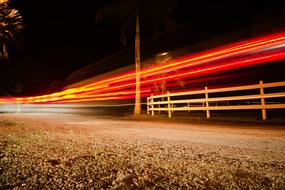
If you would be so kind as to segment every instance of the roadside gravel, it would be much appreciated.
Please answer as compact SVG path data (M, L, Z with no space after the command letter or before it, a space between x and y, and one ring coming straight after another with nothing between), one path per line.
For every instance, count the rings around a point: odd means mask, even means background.
M192 133L204 139L200 141L183 138L178 138L181 134L169 128L169 132L173 133L173 138L158 138L161 131L154 131L158 128L142 127L131 130L131 122L124 126L118 121L100 123L99 119L90 124L90 120L76 119L72 116L67 117L53 120L42 117L35 118L28 116L7 115L1 114L0 121L0 189L285 189L285 150L281 150L284 145L284 130L268 130L270 137L259 131L250 133L242 137L246 140L259 139L256 143L261 142L267 143L277 139L283 140L278 149L264 148L266 145L254 146L233 146L226 143L207 143L207 138L210 138L210 134L204 136L193 129ZM222 141L222 136L233 135L243 136L240 132L226 128L213 128L208 130L201 128L206 133L221 134L208 142ZM181 133L191 133L190 129L183 128L179 129Z

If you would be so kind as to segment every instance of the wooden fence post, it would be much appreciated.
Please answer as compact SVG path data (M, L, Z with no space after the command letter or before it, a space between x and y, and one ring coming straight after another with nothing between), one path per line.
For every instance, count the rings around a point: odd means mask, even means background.
M157 106L159 108L158 113L160 116L161 112L160 107L161 107L159 103ZM163 98L161 98L161 101L163 101Z
M168 106L168 116L170 119L172 115L171 110L170 97L169 93L170 94L171 93L167 92L167 96Z
M189 108L188 112L190 112L190 102L188 102L188 108Z
M149 97L147 97L147 115L149 115Z
M153 105L154 101L153 94L151 94L151 104L152 112L152 116L154 116L154 103Z
M260 90L261 102L262 115L262 119L265 120L267 119L265 105L264 92L263 81L261 81L259 82L260 86Z
M206 102L205 100L206 104L206 114L208 120L210 117L209 103L208 100L208 89L206 85L205 90L205 98Z

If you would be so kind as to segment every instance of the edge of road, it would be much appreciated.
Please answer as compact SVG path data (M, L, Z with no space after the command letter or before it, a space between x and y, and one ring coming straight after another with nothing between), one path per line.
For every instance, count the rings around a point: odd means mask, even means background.
M285 129L285 117L283 118L274 118L264 121L257 116L258 117L252 118L244 117L240 116L232 115L225 116L217 115L214 116L209 119L202 115L177 115L171 118L168 118L167 114L158 114L154 116L148 115L144 113L140 115L133 115L132 113L128 113L121 117L123 119L138 121L152 121L172 123L181 123L185 124L189 123L193 124L222 125L228 126L232 125L239 126L246 126L269 127L274 127L281 128Z

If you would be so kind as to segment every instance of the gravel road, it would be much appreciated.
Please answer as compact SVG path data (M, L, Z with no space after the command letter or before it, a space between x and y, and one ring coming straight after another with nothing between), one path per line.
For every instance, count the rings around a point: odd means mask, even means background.
M49 114L36 113L32 114L0 114L0 189L285 189L285 126L275 126L235 125L176 123L142 120L135 120L125 117L111 117L87 116L75 114Z

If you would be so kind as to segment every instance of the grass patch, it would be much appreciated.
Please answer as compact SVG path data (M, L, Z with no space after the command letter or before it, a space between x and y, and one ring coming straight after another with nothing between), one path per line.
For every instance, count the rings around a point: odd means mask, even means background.
M22 128L24 125L22 123L14 121L8 120L0 120L0 127L13 127Z
M16 136L10 136L8 139L8 143L12 145L20 145L24 142L24 138Z
M25 138L25 137L13 135L8 135L8 137L6 139L8 146L14 146L12 147L18 146L23 144L26 139Z
M0 123L1 126L11 127L20 125L17 123L18 122L7 120L1 120Z
M27 136L28 139L33 141L40 142L47 140L48 140L50 139L48 134L46 134L42 132L36 131L36 132L29 134L28 138Z

